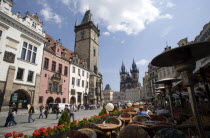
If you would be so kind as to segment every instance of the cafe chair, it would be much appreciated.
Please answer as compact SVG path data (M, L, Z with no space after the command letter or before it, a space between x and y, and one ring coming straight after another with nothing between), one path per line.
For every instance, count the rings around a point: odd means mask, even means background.
M155 134L156 135L152 138L187 138L187 135L180 131L176 129L170 128L164 128L160 130Z
M134 117L133 117L132 121L133 119L133 122L144 122L149 120L144 116L138 115Z
M97 138L97 136L96 132L90 129L84 128L86 129L81 129L77 130L87 135L88 137L93 138Z
M88 136L88 135L77 130L73 130L71 131L67 134L67 138L81 138L79 137L84 138L92 138Z
M98 137L103 138L110 136L111 133L106 133L101 130L96 124L92 123L89 123L85 125L84 124L83 129L88 128L86 129L91 129L96 132L96 133Z
M104 124L117 124L120 128L122 125L122 121L119 119L114 117L110 117L106 119L103 123Z
M122 129L119 134L117 138L150 138L150 137L147 132L147 131L144 130L144 129L137 125L128 125Z
M168 122L168 119L166 117L159 115L155 115L150 118L152 121L159 121Z
M126 112L123 113L118 117L123 118L131 118L132 116L132 115Z

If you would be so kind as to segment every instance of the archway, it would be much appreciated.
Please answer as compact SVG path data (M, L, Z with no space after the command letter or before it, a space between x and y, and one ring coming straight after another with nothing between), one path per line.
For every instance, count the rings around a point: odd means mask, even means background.
M18 108L27 108L27 105L31 103L31 98L27 91L23 90L18 90L13 93L11 95L10 99L10 103L8 104L13 105L15 104Z
M76 99L73 95L70 100L70 104L74 104L76 101Z
M61 100L58 96L55 100L55 103L61 103Z
M48 97L47 101L46 102L47 105L49 105L49 103L54 103L54 99L52 97Z

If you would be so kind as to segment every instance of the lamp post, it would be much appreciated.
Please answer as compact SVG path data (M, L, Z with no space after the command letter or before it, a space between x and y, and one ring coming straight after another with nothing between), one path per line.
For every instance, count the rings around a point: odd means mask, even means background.
M127 105L129 108L133 105L132 104L131 102L128 102Z
M164 67L175 66L176 70L181 73L183 80L183 85L188 87L188 90L190 98L190 102L193 114L196 121L196 126L198 131L201 138L205 137L204 134L202 123L200 118L196 101L195 97L193 81L193 71L195 68L195 63L196 61L208 56L210 56L210 42L202 42L198 43L195 43L179 47L166 51L165 51L159 55L154 58L151 63L153 66Z
M113 112L114 106L112 103L108 103L105 107L106 111L109 112L109 115L112 110Z

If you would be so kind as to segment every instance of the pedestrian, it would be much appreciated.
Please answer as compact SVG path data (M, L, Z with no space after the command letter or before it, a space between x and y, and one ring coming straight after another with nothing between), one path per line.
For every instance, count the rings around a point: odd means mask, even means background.
M29 115L28 118L28 122L29 124L31 119L34 123L35 120L32 116L34 112L34 107L35 106L31 105L29 111L28 110Z
M46 103L45 110L45 112L44 113L46 118L48 118L49 111L49 107Z
M43 114L44 106L42 105L39 107L40 111L39 120L42 116L43 119Z
M16 105L17 104L13 104L13 111L17 112L15 113L17 114L18 109Z
M60 118L58 117L60 112L58 104L55 108L56 114L56 119Z
M12 116L12 107L9 107L8 115L6 119L6 123L5 123L4 127L10 126L10 124Z
M71 123L71 118L72 118L74 122L74 114L76 110L73 104L71 104L70 107L69 115L70 117L70 121Z

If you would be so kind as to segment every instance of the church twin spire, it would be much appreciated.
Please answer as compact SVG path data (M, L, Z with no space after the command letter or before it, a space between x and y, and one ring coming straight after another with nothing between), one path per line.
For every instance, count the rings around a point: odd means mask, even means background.
M139 69L138 69L136 64L133 58L132 69L131 67L130 71L132 74L134 72L139 73ZM123 64L123 60L122 62L120 74L127 74L124 63Z

